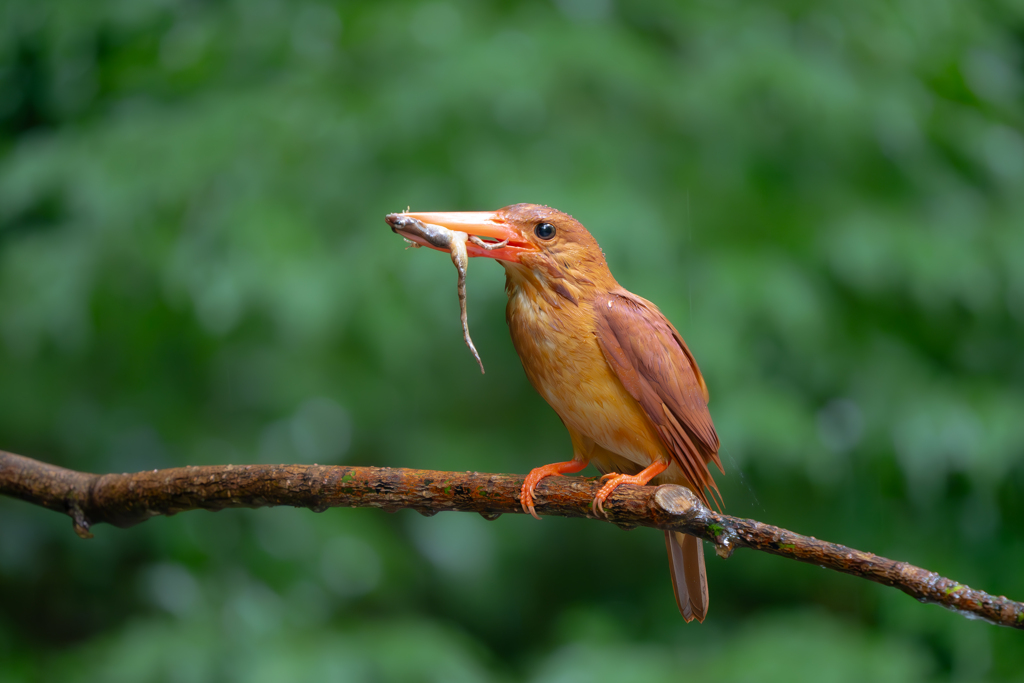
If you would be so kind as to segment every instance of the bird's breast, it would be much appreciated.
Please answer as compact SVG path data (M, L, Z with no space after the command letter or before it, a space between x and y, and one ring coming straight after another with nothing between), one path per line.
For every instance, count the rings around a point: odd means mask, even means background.
M604 448L645 466L658 457L667 457L659 437L637 401L630 396L606 361L596 337L596 321L594 309L583 299L578 305L537 294L531 286L510 286L507 318L513 343L520 357L530 382L570 428L588 437Z

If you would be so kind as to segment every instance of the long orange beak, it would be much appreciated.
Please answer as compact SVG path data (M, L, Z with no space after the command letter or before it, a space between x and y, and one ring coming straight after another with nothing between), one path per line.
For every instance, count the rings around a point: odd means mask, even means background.
M400 216L409 217L427 224L441 226L450 230L464 232L471 236L475 236L486 242L499 243L507 240L507 245L499 248L487 249L471 242L467 243L467 254L472 257L486 257L518 263L521 253L539 251L539 249L525 238L520 230L500 217L498 212L413 212L408 213L387 215L386 220L395 232L411 240L426 246L440 250L440 248L404 231L396 223Z

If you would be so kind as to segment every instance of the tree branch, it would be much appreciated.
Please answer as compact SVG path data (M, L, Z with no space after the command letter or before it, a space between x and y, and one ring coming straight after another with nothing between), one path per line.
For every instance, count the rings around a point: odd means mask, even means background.
M518 499L523 477L494 474L366 467L299 465L232 465L177 468L134 473L98 475L73 471L0 451L0 493L70 515L79 537L91 538L90 526L103 522L126 528L157 515L171 515L194 509L254 508L281 505L307 508L320 512L332 507L374 507L391 511L409 507L429 516L441 511L476 512L491 520L505 513L523 513ZM645 487L625 485L617 489L606 506L611 522L626 528L641 526L685 532L714 543L719 555L727 558L735 548L745 547L820 566L898 588L919 601L938 604L970 618L1024 630L1024 604L978 591L924 569L751 520L719 514L704 506L688 488L672 485ZM536 508L539 514L593 518L591 503L600 485L590 478L551 478L543 480L536 490Z

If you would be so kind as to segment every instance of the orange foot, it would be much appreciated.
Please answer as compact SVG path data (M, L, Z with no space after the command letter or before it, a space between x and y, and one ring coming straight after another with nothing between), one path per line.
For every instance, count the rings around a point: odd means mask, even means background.
M623 484L633 484L643 486L647 485L649 481L666 470L669 464L661 462L655 462L634 476L620 473L607 473L601 477L601 481L606 481L596 495L592 504L592 510L595 516L607 516L604 510L603 504L617 487Z
M551 476L560 476L567 473L577 473L586 467L587 461L574 460L565 462L549 464L532 470L527 476L522 487L520 499L523 510L539 520L540 518L535 511L533 494L536 486L542 479Z

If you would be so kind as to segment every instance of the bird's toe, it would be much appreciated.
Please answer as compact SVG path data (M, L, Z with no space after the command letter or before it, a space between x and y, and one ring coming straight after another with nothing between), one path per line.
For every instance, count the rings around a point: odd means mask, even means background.
M540 520L540 516L536 513L533 495L533 486L528 482L522 486L520 498L521 506L524 512L534 517L535 519Z

